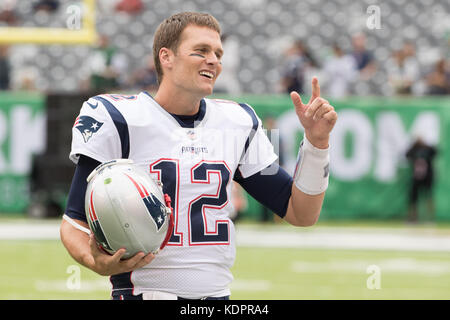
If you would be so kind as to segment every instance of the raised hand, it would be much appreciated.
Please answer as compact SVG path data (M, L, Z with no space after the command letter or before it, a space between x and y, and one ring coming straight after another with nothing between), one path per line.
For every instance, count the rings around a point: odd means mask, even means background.
M320 97L320 88L318 80L315 76L312 80L312 95L307 105L303 104L300 95L294 91L290 93L291 98L294 105L296 113L301 123L304 128L306 137L315 147L324 149L328 147L329 135L337 120L337 114L334 109L334 107L330 105L328 101Z

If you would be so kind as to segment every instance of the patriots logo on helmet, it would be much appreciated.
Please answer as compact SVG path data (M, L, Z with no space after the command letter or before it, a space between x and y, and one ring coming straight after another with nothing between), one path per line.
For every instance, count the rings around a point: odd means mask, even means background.
M102 247L108 254L113 254L121 248L126 248L126 252L121 259L127 259L142 251L146 253L157 253L166 246L172 235L174 223L170 197L163 193L162 186L144 170L136 165L129 159L114 159L114 160L103 163L90 173L87 179L88 184L85 196L85 214L91 230L95 235L96 243Z
M164 211L164 206L159 199L148 192L142 184L137 183L134 179L127 175L126 175L132 182L138 191L146 207L148 212L153 219L156 224L158 232L163 225L165 221L165 216L160 213Z
M74 122L74 127L78 129L82 135L85 142L86 144L92 136L102 127L103 123L98 121L95 119L91 117L87 116L79 116L78 118L77 116L75 123Z

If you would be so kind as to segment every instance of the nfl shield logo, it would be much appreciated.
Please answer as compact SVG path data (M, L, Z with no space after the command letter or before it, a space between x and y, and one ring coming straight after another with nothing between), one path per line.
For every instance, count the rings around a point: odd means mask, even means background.
M188 130L187 133L188 138L192 140L195 140L196 139L196 135L194 130Z

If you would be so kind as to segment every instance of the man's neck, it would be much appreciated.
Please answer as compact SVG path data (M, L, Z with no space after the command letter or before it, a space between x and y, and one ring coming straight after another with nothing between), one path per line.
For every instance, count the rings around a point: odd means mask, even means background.
M194 115L198 113L201 99L201 97L195 97L191 95L186 94L179 90L170 90L161 83L161 84L154 98L156 102L168 112L173 114L180 115Z

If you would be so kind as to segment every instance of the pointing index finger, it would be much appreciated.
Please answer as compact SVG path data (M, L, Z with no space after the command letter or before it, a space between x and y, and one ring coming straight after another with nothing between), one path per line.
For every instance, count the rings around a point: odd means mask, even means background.
M313 100L314 101L315 98L320 97L320 89L319 82L317 78L318 77L313 77L312 82L312 93L311 98L309 102L310 104Z

